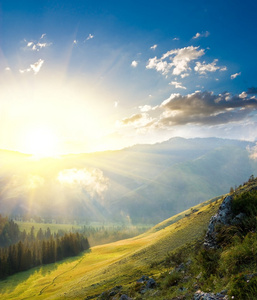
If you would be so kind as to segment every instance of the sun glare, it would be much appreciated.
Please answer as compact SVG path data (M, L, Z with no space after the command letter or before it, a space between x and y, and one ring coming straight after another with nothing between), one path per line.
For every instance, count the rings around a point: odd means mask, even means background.
M26 143L25 148L27 153L34 155L36 157L44 157L55 156L57 153L57 138L54 133L50 130L46 128L36 128L34 129L29 131L27 134L25 139Z

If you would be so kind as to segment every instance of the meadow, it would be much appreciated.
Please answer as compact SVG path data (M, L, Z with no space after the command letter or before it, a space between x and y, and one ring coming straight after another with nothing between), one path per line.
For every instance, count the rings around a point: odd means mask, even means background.
M216 212L221 202L221 199L213 199L184 212L174 216L155 226L147 232L136 237L107 244L93 247L79 256L67 259L60 262L39 267L12 276L0 282L0 291L1 299L93 299L102 292L118 285L123 285L125 289L132 284L144 274L154 277L158 277L160 273L165 271L165 267L160 267L160 261L164 260L168 253L170 253L202 237L203 233L206 229L211 216Z

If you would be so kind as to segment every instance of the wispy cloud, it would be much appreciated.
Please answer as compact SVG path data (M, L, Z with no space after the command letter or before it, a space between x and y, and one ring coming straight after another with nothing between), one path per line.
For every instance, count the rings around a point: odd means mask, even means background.
M208 72L214 72L218 70L223 71L227 70L227 68L225 67L220 67L215 64L218 62L218 59L213 59L215 60L211 63L207 64L205 62L201 63L202 62L196 62L196 67L195 65L194 70L200 74L206 74Z
M171 50L162 55L162 57L158 59L156 56L154 58L150 58L146 66L147 69L154 69L159 72L160 72L164 75L168 74L172 69L172 75L182 75L183 73L187 73L187 72L192 69L189 67L190 62L197 59L203 55L205 54L204 49L199 49L199 47L188 46L188 47L181 48L179 49Z
M138 61L134 61L136 60L132 61L131 66L135 68L138 66Z
M191 38L193 39L197 39L203 37L207 37L211 34L207 31L200 33L198 32L195 34L196 35Z
M156 44L152 46L151 45L150 49L155 50L156 49L158 45Z
M181 82L173 81L168 84L175 86L176 89L186 89L186 87L182 86L182 83Z
M43 42L41 41L45 38L46 34L42 34L39 40L37 41L31 41L27 42L26 47L26 49L28 49L32 51L39 51L44 48L48 47L52 45L52 43Z
M90 33L86 39L86 41L94 38L94 35Z
M124 125L137 122L138 121L142 119L143 118L143 114L139 113L137 114L135 114L127 118L124 118L122 121L122 122Z
M233 74L229 77L231 77L231 79L235 79L237 77L241 75L241 72Z
M173 38L173 41L178 41L179 39L180 38L177 37Z
M21 69L18 71L22 74L27 73L33 71L35 75L38 74L38 73L42 67L42 66L44 62L44 60L40 59L38 61L33 64L31 64L29 68L25 69Z

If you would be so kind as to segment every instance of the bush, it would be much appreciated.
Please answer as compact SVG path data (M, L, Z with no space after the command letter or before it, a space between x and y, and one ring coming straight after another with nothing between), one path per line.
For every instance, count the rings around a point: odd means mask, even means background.
M171 273L166 276L163 282L164 289L165 288L167 288L177 285L182 278L182 274L178 272L175 271Z
M231 290L228 292L232 299L233 296L237 299L251 300L256 299L257 291L257 276L252 275L240 274L233 278L231 285Z
M242 242L238 239L237 243L235 238L234 241L234 245L227 250L223 251L221 258L221 264L223 271L228 274L235 274L246 269L255 269L257 264L257 239L256 234L252 233L248 233Z
M212 274L216 274L218 269L220 256L221 250L219 249L203 249L205 248L201 249L197 258L198 263L200 264L203 270L203 274L205 277L209 277Z
M240 213L245 213L248 217L255 216L257 215L257 191L255 190L251 190L253 191L244 192L234 197L232 203L232 211L235 216L239 214Z

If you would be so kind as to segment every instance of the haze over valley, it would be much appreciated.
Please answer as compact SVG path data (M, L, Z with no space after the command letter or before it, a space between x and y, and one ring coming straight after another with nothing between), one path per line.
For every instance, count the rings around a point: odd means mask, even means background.
M173 215L211 198L226 193L229 187L233 187L247 181L250 175L256 173L257 167L257 162L255 158L255 143L243 141L212 138L193 139L173 138L168 141L152 145L138 145L121 150L101 152L88 154L68 155L56 158L35 159L31 156L7 151L1 151L0 156L1 166L1 191L0 196L2 213L17 217L21 215L37 216L48 219L60 219L69 217L71 221L78 220L83 223L92 222L123 222L127 224L135 224L140 223L155 224Z

